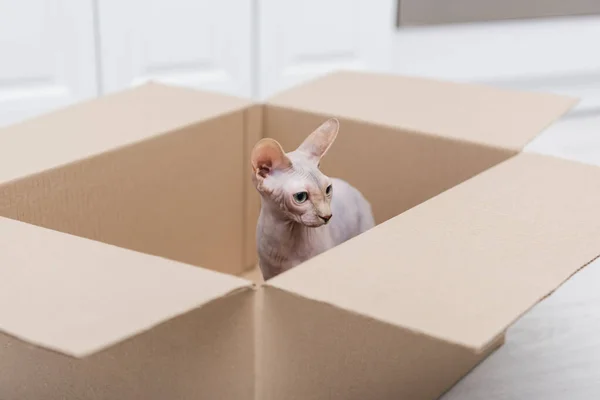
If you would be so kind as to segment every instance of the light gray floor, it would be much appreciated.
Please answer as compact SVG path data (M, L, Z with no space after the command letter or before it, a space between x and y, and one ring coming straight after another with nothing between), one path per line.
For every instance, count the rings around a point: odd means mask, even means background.
M600 259L575 275L553 294L534 308L509 329L505 345L487 359L444 396L442 400L521 400L600 400ZM525 151L551 155L600 166L600 116L589 116L558 122L529 144Z

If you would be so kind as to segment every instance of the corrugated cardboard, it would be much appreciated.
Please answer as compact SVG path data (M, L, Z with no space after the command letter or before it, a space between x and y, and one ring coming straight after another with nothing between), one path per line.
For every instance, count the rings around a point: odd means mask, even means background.
M321 164L324 172L334 176L346 177L371 201L377 222L385 221L514 155L543 129L577 103L574 99L545 94L523 93L472 85L463 85L416 78L409 78L351 72L340 72L279 94L267 102L265 109L265 133L276 139L288 150L294 149L314 127L330 115L336 116L341 122L341 133Z
M245 114L244 157L243 183L244 187L244 201L245 205L244 212L244 231L243 235L245 248L242 266L248 273L248 267L256 265L258 258L256 252L256 223L258 219L260 207L260 199L250 179L252 168L250 160L250 156L253 146L262 138L263 128L263 107L260 105L254 105L246 110Z
M323 302L310 299L289 291L282 291L268 285L264 291L265 301L262 317L262 344L258 370L268 372L268 379L258 381L259 387L257 399L369 399L436 399L483 359L504 342L500 336L492 347L481 353L428 336Z
M436 399L502 343L511 323L600 253L600 169L554 158L519 153L522 147L575 103L573 99L544 94L522 93L419 79L357 73L336 73L282 93L264 104L151 83L5 129L0 135L0 153L4 168L0 175L0 215L13 219L0 219L3 246L0 255L0 399L90 399L120 398L161 399ZM260 137L275 137L288 152L326 118L334 116L341 120L340 135L323 163L324 170L357 186L373 204L379 226L259 286L209 269L243 276L256 261L254 228L260 201L250 182L249 151Z
M246 218L244 158L246 142L257 135L245 133L245 125L257 132L247 120L254 118L248 101L235 98L150 83L137 88L82 104L23 123L6 130L0 136L0 215L76 235L196 265L210 265L213 269L236 274L251 266L254 260L245 260L242 228Z
M600 199L600 169L542 156L521 154L347 242L266 283L272 290L267 290L267 309L269 344L264 368L273 372L267 398L281 398L286 387L303 388L302 396L286 396L293 399L312 398L333 388L331 381L336 382L335 393L346 399L364 399L367 392L357 393L352 385L361 382L360 389L368 387L374 398L432 398L448 385L477 361L477 355L494 348L508 326L526 311L600 253L600 224L595 215ZM368 371L389 361L394 357L394 364L383 369L388 375ZM358 334L360 315L367 330ZM344 360L334 368L324 360ZM313 332L328 332L315 340ZM427 371L437 378L433 381L425 378ZM307 306L299 298L313 300ZM373 351L381 352L376 358L370 358ZM337 380L339 368L345 372ZM402 328L395 331L390 326Z
M568 97L548 94L510 91L477 85L470 85L438 81L430 79L355 72L338 72L281 93L267 101L267 105L303 111L309 113L325 114L381 126L391 127L430 136L435 136L485 145L515 151L519 151L544 128L576 104L577 100Z
M247 398L254 388L253 319L252 308L254 291L248 281L211 271L2 218L0 222L0 266L0 341L0 399L135 399L196 398L203 393L210 394L207 398Z

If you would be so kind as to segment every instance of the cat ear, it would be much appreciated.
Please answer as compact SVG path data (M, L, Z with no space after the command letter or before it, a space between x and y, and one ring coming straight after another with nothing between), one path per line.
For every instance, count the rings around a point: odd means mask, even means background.
M325 122L310 134L298 148L297 150L308 155L317 161L321 159L327 152L337 136L339 128L339 120L332 118Z
M275 139L265 138L259 141L254 147L251 154L251 161L252 167L256 175L264 178L274 170L284 170L291 167L291 162L284 152L280 144Z

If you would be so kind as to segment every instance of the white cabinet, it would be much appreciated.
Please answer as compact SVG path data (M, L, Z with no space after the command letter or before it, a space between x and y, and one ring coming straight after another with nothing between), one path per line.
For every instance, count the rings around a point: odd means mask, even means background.
M211 90L234 95L251 96L251 31L252 17L251 0L130 0L124 1L98 0L99 37L101 53L101 83L105 94L150 80Z
M391 68L395 0L144 0L0 0L0 127L5 125L92 97L126 89L150 80L263 100L274 93L339 68L385 71Z
M600 17L590 17L516 21L395 29L397 0L129 0L0 0L0 126L98 95L114 92L151 80L263 100L277 92L337 69L382 71L570 94L583 97L579 113L600 112L600 54L597 43L600 36Z
M349 69L379 71L387 71L391 68L395 4L395 0L259 0L257 24L258 28L258 97L262 99L274 93L336 69Z
M0 0L0 126L15 123L26 118L78 101L95 96L97 92L94 31L92 0Z

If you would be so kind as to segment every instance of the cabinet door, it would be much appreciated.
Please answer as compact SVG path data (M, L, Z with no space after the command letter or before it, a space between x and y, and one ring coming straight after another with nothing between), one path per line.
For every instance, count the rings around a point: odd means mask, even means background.
M95 60L94 24L92 0L0 0L0 127L79 101L95 96L97 91Z
M124 1L98 0L102 68L101 77L103 92L108 93L121 90L151 80L171 84L205 89L234 95L249 96L251 87L250 52L251 0L130 0Z
M386 71L390 68L392 56L391 47L395 23L395 0L258 0L259 72L259 94L261 98L268 97L276 92L334 70L343 69L378 71Z

